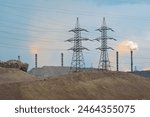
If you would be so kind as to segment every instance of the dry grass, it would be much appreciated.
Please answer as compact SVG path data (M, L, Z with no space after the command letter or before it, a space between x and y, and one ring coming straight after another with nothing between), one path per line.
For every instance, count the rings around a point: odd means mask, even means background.
M7 83L0 84L0 99L150 99L150 79L148 79L128 73L118 72L103 72L94 71L90 72L86 72L74 73L55 78L48 78L40 80L23 80L19 82L15 82ZM25 76L30 78L31 76L27 74L21 75L25 77ZM16 77L18 76L17 74Z

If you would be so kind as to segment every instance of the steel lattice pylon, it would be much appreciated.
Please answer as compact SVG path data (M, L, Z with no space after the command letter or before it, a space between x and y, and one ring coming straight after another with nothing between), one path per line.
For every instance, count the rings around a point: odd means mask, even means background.
M82 41L86 41L90 39L81 37L81 31L89 32L85 29L81 28L80 28L79 24L79 20L77 17L76 25L74 29L70 30L69 31L69 32L73 32L74 33L74 37L67 40L66 41L70 42L74 42L74 46L71 48L67 50L72 50L73 52L73 54L71 64L70 70L73 71L79 71L83 68L85 68L85 64L83 55L82 50L88 50L88 49L82 46Z
M108 52L107 50L110 49L115 50L107 45L107 41L108 39L117 40L111 37L109 37L107 36L107 32L108 30L115 31L111 29L112 28L107 27L106 23L105 18L103 18L103 22L101 27L98 29L96 30L101 32L101 37L94 39L96 40L100 42L101 42L101 47L97 48L98 49L101 51L99 63L98 68L101 70L106 70L104 71L110 70L110 66L111 68L110 64Z

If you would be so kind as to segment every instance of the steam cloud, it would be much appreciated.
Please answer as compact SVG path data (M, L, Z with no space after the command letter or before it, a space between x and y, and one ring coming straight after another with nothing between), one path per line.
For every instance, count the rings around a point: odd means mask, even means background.
M123 41L117 45L117 50L122 54L128 53L130 50L137 50L138 48L138 44L135 42L127 40Z

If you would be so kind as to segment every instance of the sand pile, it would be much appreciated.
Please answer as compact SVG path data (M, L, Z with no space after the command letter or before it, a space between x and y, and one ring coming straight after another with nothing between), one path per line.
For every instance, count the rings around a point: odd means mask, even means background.
M34 81L26 82L13 83L1 84L0 87L1 92L0 93L0 99L150 99L150 79L138 76L133 74L120 72L119 73L115 72L104 72L92 71L90 72L72 73L67 75L56 77L58 78L51 77L44 79Z
M37 79L33 76L25 72L18 69L12 68L4 68L0 67L0 83L8 83L17 82L30 81L35 80Z

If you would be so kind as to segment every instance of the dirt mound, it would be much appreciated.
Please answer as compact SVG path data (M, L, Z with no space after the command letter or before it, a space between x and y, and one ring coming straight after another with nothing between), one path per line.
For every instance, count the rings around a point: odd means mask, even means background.
M4 68L0 67L0 84L5 83L19 82L28 81L36 80L36 78L34 76L30 75L29 74L18 69L10 68Z
M91 71L93 72L88 72L74 73L66 75L56 78L49 78L36 81L28 82L5 84L0 85L0 99L150 99L150 79L138 76L133 74L120 72L103 72Z
M6 62L0 61L0 67L7 68L16 68L21 70L27 72L28 66L28 64L27 63L23 63L19 60L10 60Z

